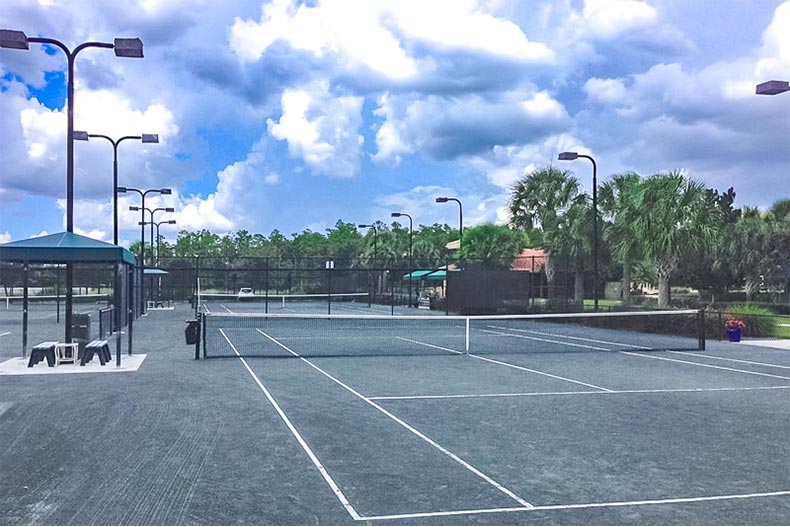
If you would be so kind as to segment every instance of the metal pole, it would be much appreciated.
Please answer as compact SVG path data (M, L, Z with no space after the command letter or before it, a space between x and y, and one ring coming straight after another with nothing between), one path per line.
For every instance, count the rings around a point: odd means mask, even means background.
M26 260L23 265L23 299L22 322L23 329L22 332L22 357L25 358L28 339L28 303L29 299L28 296L29 274L29 264Z
M141 257L140 262L141 269L140 276L141 308L141 313L145 313L146 300L145 297L145 288L144 286L145 282L144 278L145 262L145 254L144 231L145 221L144 217L145 209L145 196L146 192L140 192L141 198L141 246L140 253Z
M110 140L113 146L113 225L113 234L114 232L113 241L114 245L118 245L119 230L118 211L118 165L118 145L120 141L117 143L111 139Z

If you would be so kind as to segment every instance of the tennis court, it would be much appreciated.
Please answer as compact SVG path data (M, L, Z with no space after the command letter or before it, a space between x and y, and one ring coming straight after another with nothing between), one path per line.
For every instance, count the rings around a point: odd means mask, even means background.
M10 490L0 499L1 523L122 524L787 524L790 510L790 351L709 341L701 351L694 333L678 330L674 342L630 328L614 333L610 323L563 321L461 317L434 317L433 321L352 316L302 318L281 314L218 314L206 322L207 357L232 355L236 357L194 361L194 349L183 344L183 321L190 313L184 304L174 312L151 313L135 324L136 350L149 356L137 373L118 376L55 376L54 386L32 376L3 380L0 395L3 474ZM74 446L56 456L41 455L64 441ZM57 394L48 404L36 399L42 389ZM103 396L84 398L86 390Z

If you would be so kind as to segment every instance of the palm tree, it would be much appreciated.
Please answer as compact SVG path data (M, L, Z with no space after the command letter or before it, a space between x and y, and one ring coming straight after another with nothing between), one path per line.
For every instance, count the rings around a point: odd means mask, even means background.
M584 294L584 278L585 262L590 253L591 245L591 234L592 210L587 194L579 194L573 198L565 213L559 218L556 227L546 232L547 246L551 248L551 252L565 257L574 262L574 301L583 306Z
M742 216L732 228L727 240L726 251L729 266L738 276L743 278L747 302L751 301L752 297L760 282L760 275L766 274L768 251L768 243L770 236L770 224L758 209L747 208L743 209Z
M631 219L641 212L643 204L643 191L642 180L638 174L631 172L612 176L601 188L599 195L599 201L606 223L603 230L613 255L623 266L622 288L622 304L626 306L631 304L630 294L632 279L632 271L634 264L642 258L642 245L634 230Z
M551 233L556 232L562 217L579 194L579 181L568 171L562 171L552 167L544 167L533 171L518 181L513 187L509 204L510 220L511 225L526 231L538 227L544 232L544 249L547 255L545 270L550 292L555 279L555 267Z
M641 210L632 218L627 219L633 223L634 233L643 246L646 256L652 259L655 266L659 289L658 307L667 307L669 302L669 291L670 277L677 267L681 254L685 251L702 251L713 247L720 234L721 214L707 201L704 186L692 180L683 172L675 171L670 173L654 175L644 180L641 195Z

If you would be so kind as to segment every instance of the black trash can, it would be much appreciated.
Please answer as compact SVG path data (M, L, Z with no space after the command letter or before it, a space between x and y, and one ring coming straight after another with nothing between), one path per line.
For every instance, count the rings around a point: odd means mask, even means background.
M185 336L186 344L191 345L198 344L200 337L200 320L186 320L187 326L185 330Z
M80 353L84 352L86 344L91 341L91 318L90 313L73 313L72 318L72 341L79 344Z

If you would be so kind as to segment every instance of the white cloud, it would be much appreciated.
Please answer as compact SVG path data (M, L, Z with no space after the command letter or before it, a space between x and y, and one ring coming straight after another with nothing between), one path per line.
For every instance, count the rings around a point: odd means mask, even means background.
M6 233L0 233L0 244L8 243L12 241L13 240L12 236L9 231L4 232Z
M380 106L375 113L386 118L377 135L378 151L374 159L381 160L411 152L420 152L439 159L452 159L462 156L480 154L498 146L526 144L537 141L562 129L570 120L562 104L545 91L533 92L513 91L494 96L486 97L475 95L460 97L421 96L417 97L410 95L393 96L379 99Z
M584 89L590 99L600 102L612 104L619 104L624 102L627 94L627 89L621 79L607 79L591 78L584 84Z
M292 155L302 159L314 173L338 177L353 177L358 173L363 137L356 132L362 124L361 108L364 98L349 96L334 97L328 92L325 83L302 89L286 90L282 97L282 114L278 121L267 119L267 123L271 136L279 140L287 141Z
M324 0L311 6L304 4L297 6L291 0L277 0L263 7L260 22L236 19L231 30L231 47L242 62L257 61L277 41L287 42L293 49L308 52L317 57L332 56L345 70L367 69L391 80L401 81L414 78L424 71L431 71L432 61L423 61L411 50L416 44L433 47L439 53L461 50L498 56L513 60L531 62L552 62L555 54L543 43L530 42L521 29L511 21L488 14L474 0L340 0Z
M583 14L591 32L601 37L610 38L624 32L636 29L640 29L655 23L658 18L657 10L645 2L636 0L585 0Z

